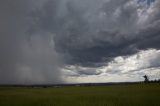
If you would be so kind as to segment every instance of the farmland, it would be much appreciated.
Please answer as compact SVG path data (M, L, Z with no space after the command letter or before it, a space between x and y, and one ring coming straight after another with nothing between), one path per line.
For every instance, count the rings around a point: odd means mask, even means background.
M138 84L118 85L98 86L68 86L55 88L55 87L42 88L40 87L35 88L29 87L0 87L0 106L160 106L160 84L156 83L154 84Z

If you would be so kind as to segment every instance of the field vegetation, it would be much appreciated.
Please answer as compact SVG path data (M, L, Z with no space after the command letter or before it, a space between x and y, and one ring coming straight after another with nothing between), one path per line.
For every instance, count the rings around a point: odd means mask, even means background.
M99 86L78 86L80 87L75 86L69 87L63 87L55 88L53 87L45 88L37 87L39 88L23 87L0 87L0 106L160 106L160 84L156 83L154 84L139 84L123 85L119 85Z

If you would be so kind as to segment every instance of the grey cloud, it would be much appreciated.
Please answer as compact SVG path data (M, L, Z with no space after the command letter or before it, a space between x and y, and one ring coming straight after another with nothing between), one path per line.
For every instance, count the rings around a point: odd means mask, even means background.
M96 68L83 67L79 66L67 66L63 69L64 73L67 73L65 74L69 77L74 77L77 76L75 77L89 76L96 75L100 75L102 72Z
M81 69L77 70L77 72L80 76L87 75L85 76L94 75L100 75L101 73L102 72L95 70L97 69L90 68L92 69Z
M160 51L155 49L151 49L151 50L142 51L138 53L131 56L123 57L119 56L121 57L116 57L113 61L109 62L109 64L105 67L104 68L106 73L111 74L116 74L121 75L125 74L128 75L132 75L136 73L137 76L137 73L141 73L141 76L143 72L143 76L144 75L146 71L145 70L149 71L150 70L155 70L159 69L160 65L160 61L159 63L160 57Z
M117 1L114 0L110 1L100 1L101 3L95 7L89 6L91 5L86 5L87 9L84 11L78 7L74 6L76 4L68 2L66 6L68 10L68 16L67 14L68 20L63 23L60 34L57 34L54 39L55 41L56 49L59 53L66 54L70 57L67 62L70 64L77 64L85 66L95 66L99 65L105 61L109 61L113 58L117 56L122 56L134 54L140 50L144 50L150 48L155 48L159 49L159 24L155 23L159 21L159 18L156 18L158 13L152 13L152 18L148 19L143 25L139 25L139 20L144 17L139 17L138 9L143 8L147 12L147 8L143 7L139 7L136 1L133 4L133 1L123 0ZM153 11L159 10L156 5ZM78 1L82 4L86 2ZM143 12L147 15L150 13Z
M140 50L146 50L150 48L160 49L159 43L159 24L160 20L159 9L159 1L157 0L148 7L138 4L136 0L87 0L40 0L36 1L28 0L29 1L21 0L1 0L0 5L0 11L1 15L0 20L0 53L1 51L0 60L0 83L21 83L32 82L34 83L39 82L54 83L61 82L61 74L59 70L66 65L77 65L83 67L88 67L92 68L102 66L107 62L109 62L117 56L128 56L136 53ZM97 72L88 69L76 71L79 74L97 74ZM158 66L156 63L154 66Z
M0 29L0 84L33 84L54 83L58 83L62 82L62 81L59 68L62 64L59 57L54 48L53 33L50 33L46 31L42 31L38 29L34 31L33 24L37 22L30 16L30 12L31 14L35 9L40 8L43 6L42 0L39 0L35 2L28 0L29 1L21 0L2 0L0 3L0 24L1 22ZM34 7L29 7L32 6Z
M74 2L71 0L61 5L58 6L63 7L64 11L66 11L65 16L61 14L61 15L58 14L60 10L55 11L51 10L49 5L53 4L52 3L48 3L43 7L43 11L39 10L38 15L41 14L43 15L33 17L36 19L38 18L36 26L40 27L41 30L45 30L45 29L55 34L54 38L56 50L66 56L66 55L70 57L66 62L70 64L91 65L96 63L94 62L98 62L95 64L99 64L98 63L106 58L109 60L118 54L123 54L128 51L127 50L128 47L125 45L131 42L127 39L123 34L119 35L119 31L116 31L120 26L116 25L112 26L112 24L117 23L121 25L121 23L115 22L111 19L107 20L108 19L107 16L103 16L107 19L100 19L100 18L99 14L107 12L103 10L104 5L104 1L99 2L99 7L95 7L94 1L89 1L89 0L84 2L80 1L74 1ZM79 3L84 4L86 3L88 5L84 5L84 10L77 6ZM117 3L115 2L108 3L110 4L123 4L124 0L122 3L122 1ZM101 24L105 22L110 22L111 20L111 23L106 23L105 25ZM112 31L113 27L115 26L119 26ZM126 51L120 51L119 48L121 48L125 50ZM121 15L123 16L120 16L121 19L125 18L125 16ZM90 3L94 4L94 6L90 5ZM134 51L135 50L130 50L130 52ZM117 9L117 6L113 8ZM123 25L125 28L129 28L127 27L126 27ZM53 13L54 14L49 14L49 13ZM111 18L114 16L110 16ZM127 10L129 9L124 9Z

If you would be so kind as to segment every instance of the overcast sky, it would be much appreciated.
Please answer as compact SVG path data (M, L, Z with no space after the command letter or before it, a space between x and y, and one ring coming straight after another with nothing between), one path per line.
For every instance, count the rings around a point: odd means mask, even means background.
M160 0L0 0L0 84L42 84L65 83L101 82L110 82L133 81L142 81L145 74L149 75L150 79L160 78L160 4Z

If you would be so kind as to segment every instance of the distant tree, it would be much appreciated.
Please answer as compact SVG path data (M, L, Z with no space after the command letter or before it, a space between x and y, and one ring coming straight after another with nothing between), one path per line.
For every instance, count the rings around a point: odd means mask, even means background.
M149 77L146 75L143 76L145 80L143 81L146 83L150 82L149 81Z
M159 84L160 83L160 79L158 79Z

